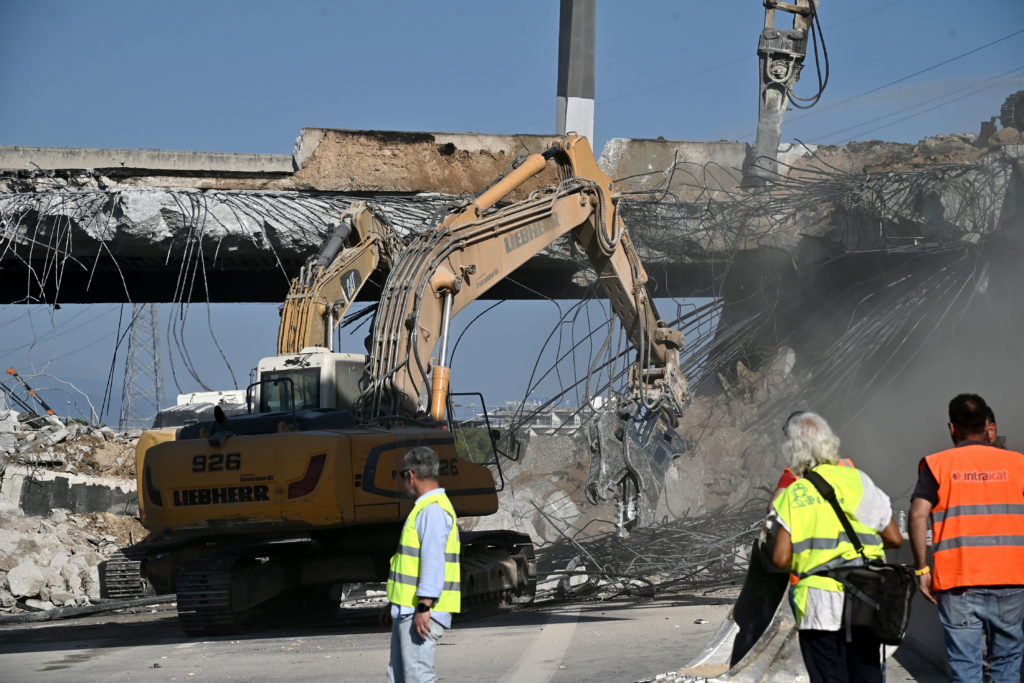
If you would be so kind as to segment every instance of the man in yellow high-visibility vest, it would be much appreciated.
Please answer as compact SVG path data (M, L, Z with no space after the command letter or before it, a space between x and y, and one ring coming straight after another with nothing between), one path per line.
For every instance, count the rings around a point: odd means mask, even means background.
M390 604L382 615L382 624L392 626L390 658L387 674L389 683L435 681L434 667L437 643L451 623L452 613L459 612L461 604L460 581L460 545L456 514L439 481L439 459L437 453L428 447L417 447L405 454L401 472L407 492L417 500L403 527L397 552L391 557L387 593Z

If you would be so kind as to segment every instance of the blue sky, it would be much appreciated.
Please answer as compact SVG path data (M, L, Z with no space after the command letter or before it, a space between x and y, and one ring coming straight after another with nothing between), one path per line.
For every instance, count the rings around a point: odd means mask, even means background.
M500 133L553 133L555 117L558 3L554 0L507 2L413 2L113 1L0 0L0 145L175 149L249 153L289 153L301 127ZM1024 1L994 0L974 9L954 0L824 2L820 10L831 73L821 104L808 112L790 112L782 139L835 144L863 138L913 142L939 133L977 132L980 122L996 115L1007 94L1024 88ZM611 137L753 141L757 111L756 41L763 21L763 5L755 0L723 0L711 4L653 1L631 3L598 1L595 150ZM114 351L118 312L115 306L67 307L55 312L0 306L0 365L17 367L65 400L57 378L95 385L106 381ZM222 305L207 310L197 303L190 308L185 336L209 386L221 388L246 381L249 366L274 349L277 307L270 305ZM494 339L468 343L463 362L477 362L490 401L521 397L523 369L495 357L531 362L535 354L507 346L508 333L495 324ZM488 315L520 329L524 320L542 329L553 304L509 304ZM201 388L182 371L186 379L177 388L166 365L168 395ZM809 60L797 93L812 94L815 88L813 64ZM210 341L211 331L227 350L231 373ZM161 308L165 319L183 312Z

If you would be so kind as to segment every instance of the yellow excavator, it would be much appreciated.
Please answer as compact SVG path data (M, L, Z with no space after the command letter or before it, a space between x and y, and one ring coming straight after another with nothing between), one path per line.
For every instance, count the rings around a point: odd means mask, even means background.
M420 236L395 255L376 311L369 357L348 354L332 401L323 401L320 368L315 373L262 375L253 390L256 413L228 417L218 410L215 420L175 429L145 432L136 451L141 518L151 535L125 551L105 574L124 596L147 585L158 593L177 593L179 620L189 635L228 634L259 625L275 607L314 600L337 607L331 590L341 583L382 581L412 500L405 498L398 472L403 454L414 446L429 445L441 455L440 480L460 517L488 515L498 510L497 487L489 467L459 458L446 418L448 331L451 317L560 236L570 232L588 256L637 354L629 376L632 395L596 414L586 433L592 455L587 493L591 499L616 501L625 527L650 521L670 460L684 452L686 444L674 428L689 396L677 360L683 334L663 324L646 289L647 277L621 219L610 179L598 168L585 138L567 136L554 139L544 153L532 155L474 200L453 211L439 227ZM527 536L509 530L463 534L462 583L465 603L531 599L536 580L533 546ZM316 302L309 317L287 315L282 319L280 351L326 340L330 326L332 299L293 286L294 299ZM498 202L550 163L557 165L559 184L499 207Z

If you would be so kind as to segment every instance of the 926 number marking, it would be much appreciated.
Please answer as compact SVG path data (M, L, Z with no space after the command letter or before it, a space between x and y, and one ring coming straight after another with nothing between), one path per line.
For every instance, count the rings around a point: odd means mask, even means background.
M213 454L198 454L192 457L192 472L216 472L228 470L239 470L241 467L240 453L231 453L225 454L215 453Z
M458 466L458 461L455 457L451 459L439 459L439 476L445 476L449 475L453 476L457 475L459 471Z

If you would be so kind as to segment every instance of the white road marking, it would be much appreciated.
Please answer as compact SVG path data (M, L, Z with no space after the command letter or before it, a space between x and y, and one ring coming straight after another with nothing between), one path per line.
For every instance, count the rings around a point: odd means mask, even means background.
M552 622L550 618L534 636L513 670L508 674L500 679L501 683L547 683L559 670L559 666L569 648L578 621L579 607L558 613L561 618L572 617L564 621Z

